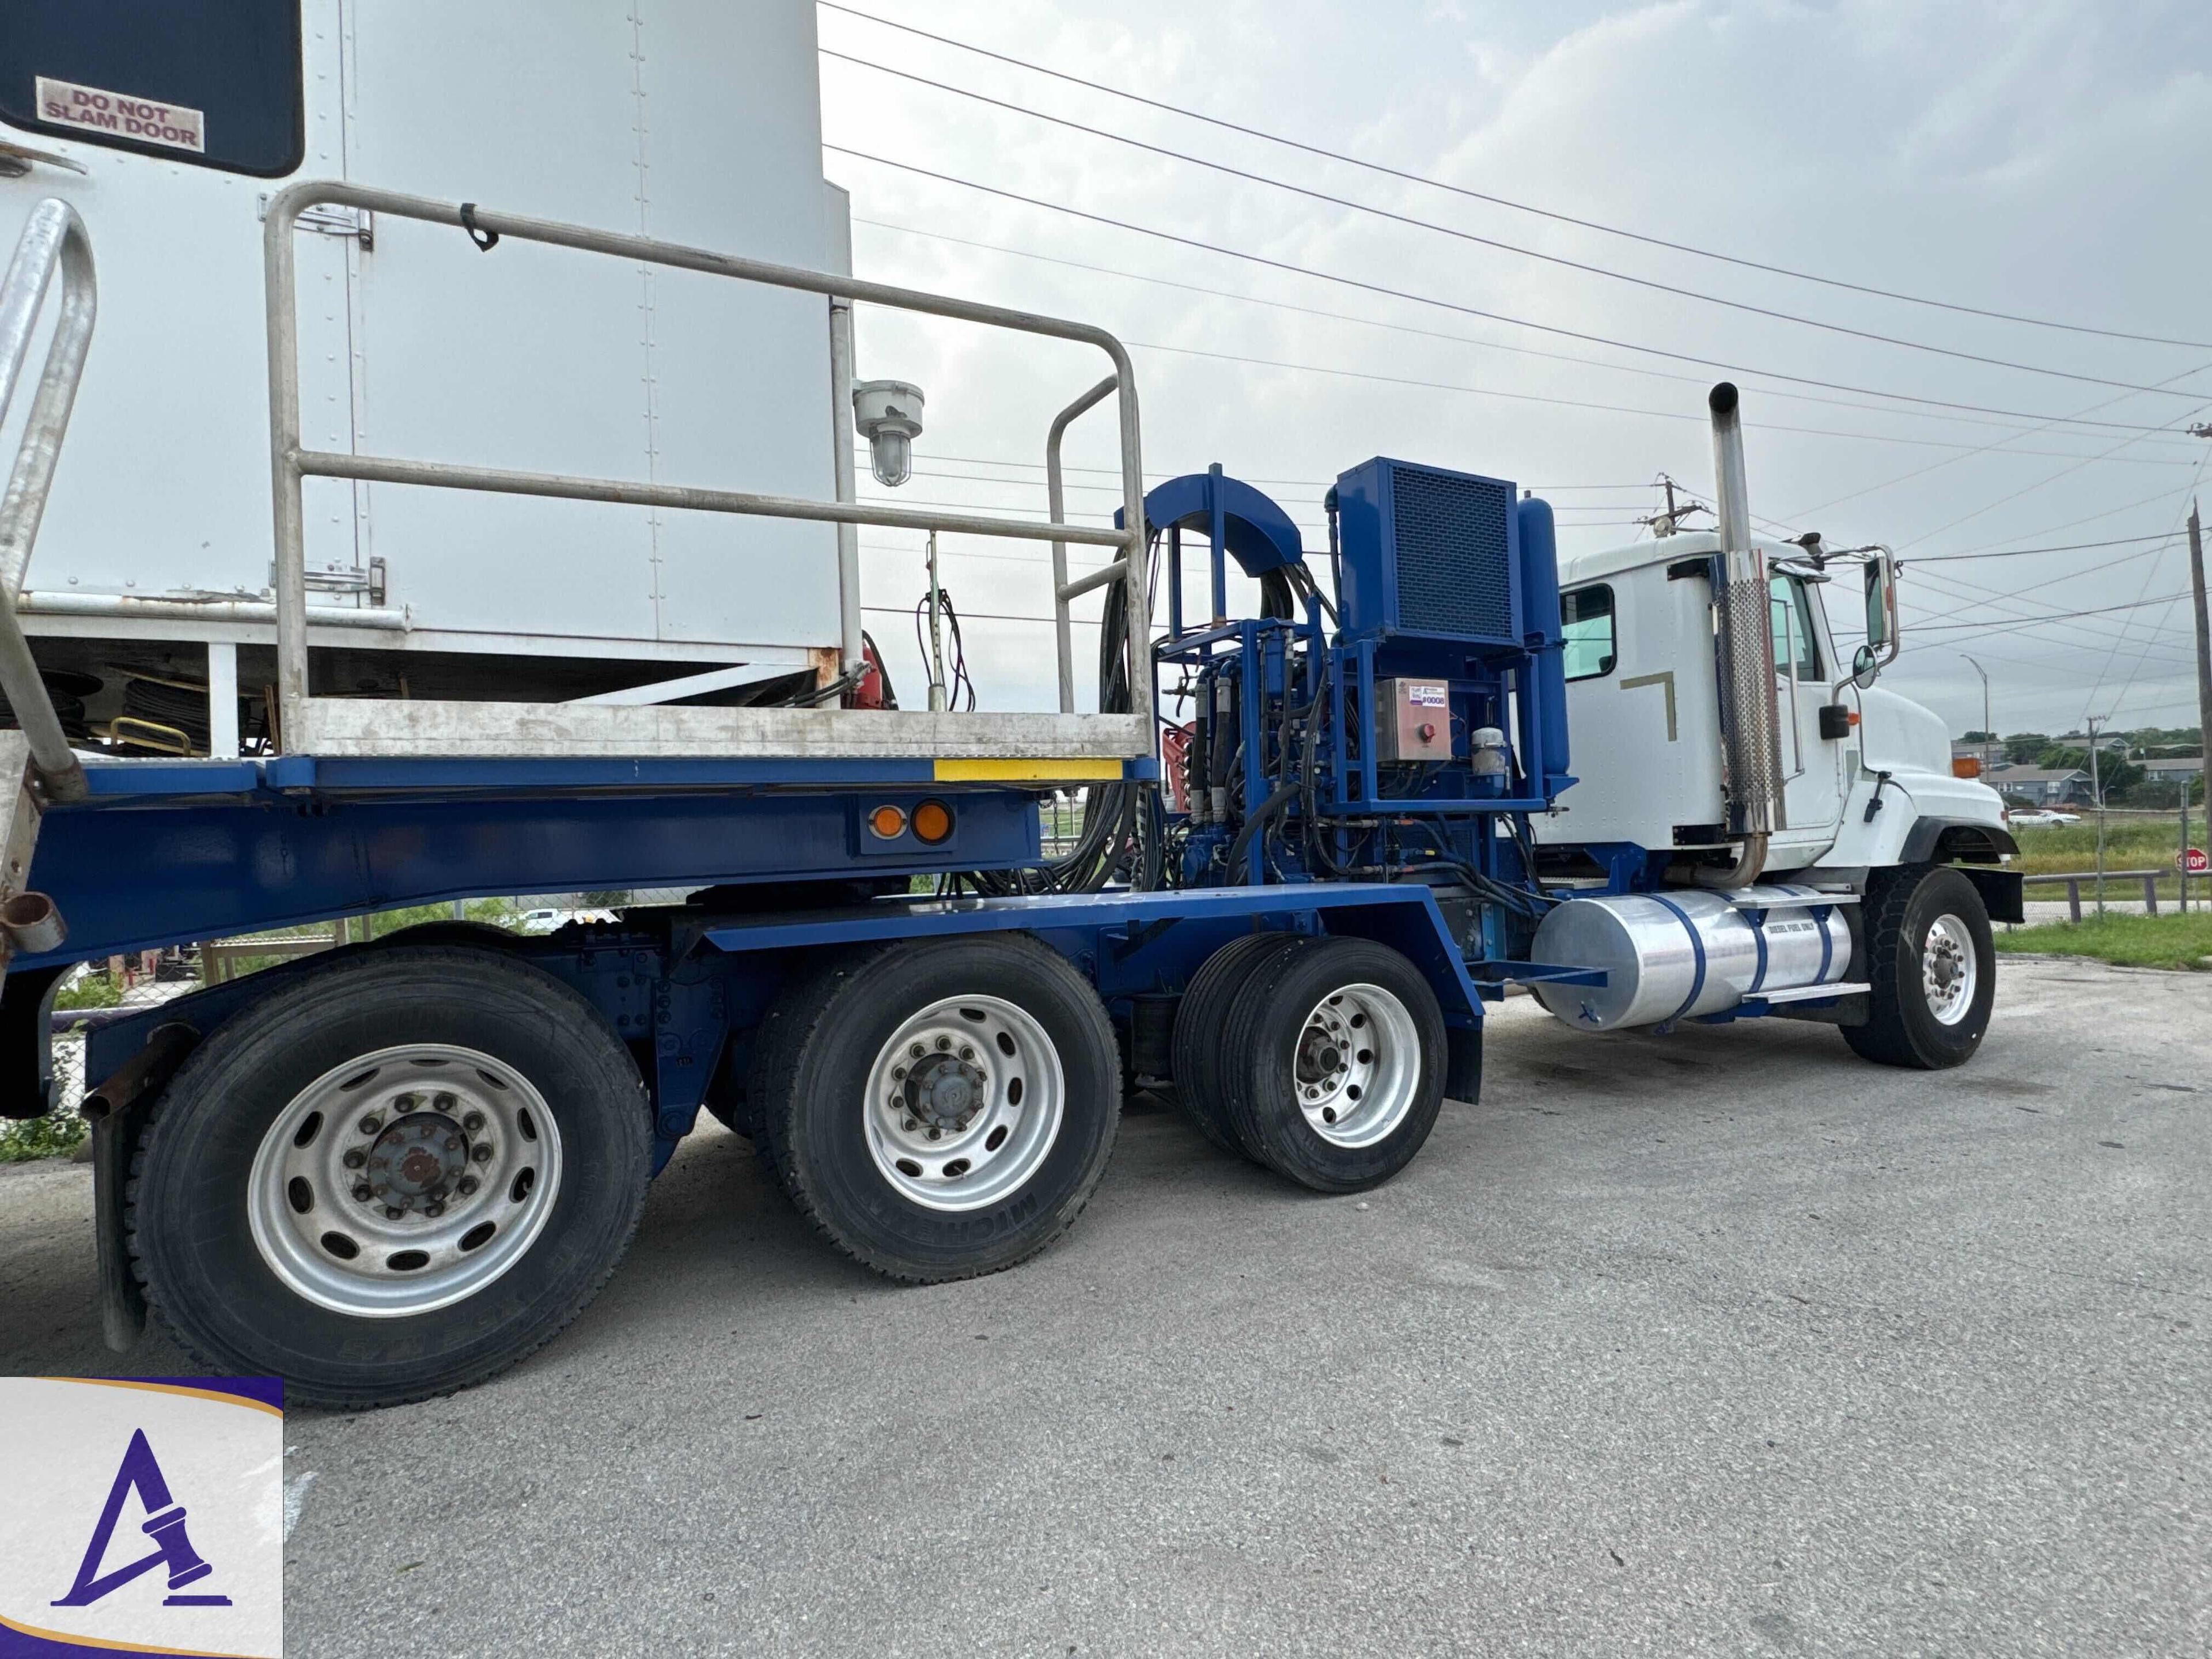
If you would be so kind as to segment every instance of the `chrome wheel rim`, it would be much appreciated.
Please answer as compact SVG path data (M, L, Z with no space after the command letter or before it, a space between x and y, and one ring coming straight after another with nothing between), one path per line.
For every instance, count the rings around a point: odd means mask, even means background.
M1972 1004L1978 980L1978 965L1972 935L1964 921L1954 915L1944 914L1931 924L1922 950L1923 988L1929 1012L1939 1024L1953 1026L1965 1018Z
M1015 1003L988 996L956 996L935 1001L908 1017L881 1047L869 1073L863 1119L868 1150L880 1175L900 1195L930 1210L970 1211L999 1202L1030 1180L1052 1151L1064 1115L1065 1083L1057 1048L1037 1018Z
M1411 1012L1395 994L1378 986L1359 982L1331 993L1310 1012L1296 1040L1292 1066L1300 1109L1310 1128L1325 1141L1346 1148L1365 1147L1384 1139L1402 1123L1419 1094L1420 1060L1418 1030Z
M559 1129L539 1091L511 1066L487 1054L452 1044L389 1047L347 1061L302 1089L264 1133L248 1178L248 1212L253 1238L265 1264L294 1291L317 1305L359 1318L396 1318L430 1312L473 1296L510 1270L532 1248L557 1200L562 1165Z

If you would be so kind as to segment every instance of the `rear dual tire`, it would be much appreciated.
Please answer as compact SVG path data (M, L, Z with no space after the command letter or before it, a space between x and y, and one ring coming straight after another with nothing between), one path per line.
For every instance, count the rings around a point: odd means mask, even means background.
M1072 1226L1104 1173L1115 1139L1121 1095L1120 1058L1110 1023L1092 988L1057 951L1021 934L916 942L853 951L781 994L756 1036L747 1097L760 1140L793 1204L839 1249L885 1276L910 1283L943 1282L1000 1271L1036 1255Z
M1360 939L1262 935L1231 942L1200 969L1177 1018L1177 1087L1202 1123L1218 1125L1221 1139L1288 1179L1322 1193L1349 1193L1377 1186L1402 1170L1425 1143L1441 1109L1448 1046L1441 1010L1426 978L1399 952Z
M1249 981L1263 965L1285 953L1300 949L1305 941L1299 936L1273 931L1243 934L1212 951L1193 976L1177 1007L1172 1038L1171 1063L1175 1099L1186 1115L1214 1146L1257 1162L1262 1161L1257 1147L1243 1139L1226 1109L1224 1031L1233 1005Z

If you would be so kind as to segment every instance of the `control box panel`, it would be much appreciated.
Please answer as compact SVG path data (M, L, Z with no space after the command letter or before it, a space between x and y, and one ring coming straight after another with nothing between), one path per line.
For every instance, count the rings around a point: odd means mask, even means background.
M1383 763L1418 763L1449 760L1453 753L1449 684L1444 680L1404 678L1377 680L1376 685L1377 720L1376 758Z

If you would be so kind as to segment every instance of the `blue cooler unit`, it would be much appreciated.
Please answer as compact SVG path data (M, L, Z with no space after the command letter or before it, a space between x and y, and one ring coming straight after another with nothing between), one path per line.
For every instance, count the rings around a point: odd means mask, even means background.
M1523 606L1514 483L1378 457L1341 474L1337 483L1342 568L1341 621L1348 634L1381 638L1407 635L1519 650L1523 643Z

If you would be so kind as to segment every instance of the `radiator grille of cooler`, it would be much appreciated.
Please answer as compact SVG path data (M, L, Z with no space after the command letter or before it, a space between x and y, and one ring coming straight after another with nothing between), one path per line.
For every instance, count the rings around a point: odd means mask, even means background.
M1513 642L1508 517L1515 509L1510 485L1399 465L1392 477L1399 628L1407 632Z

